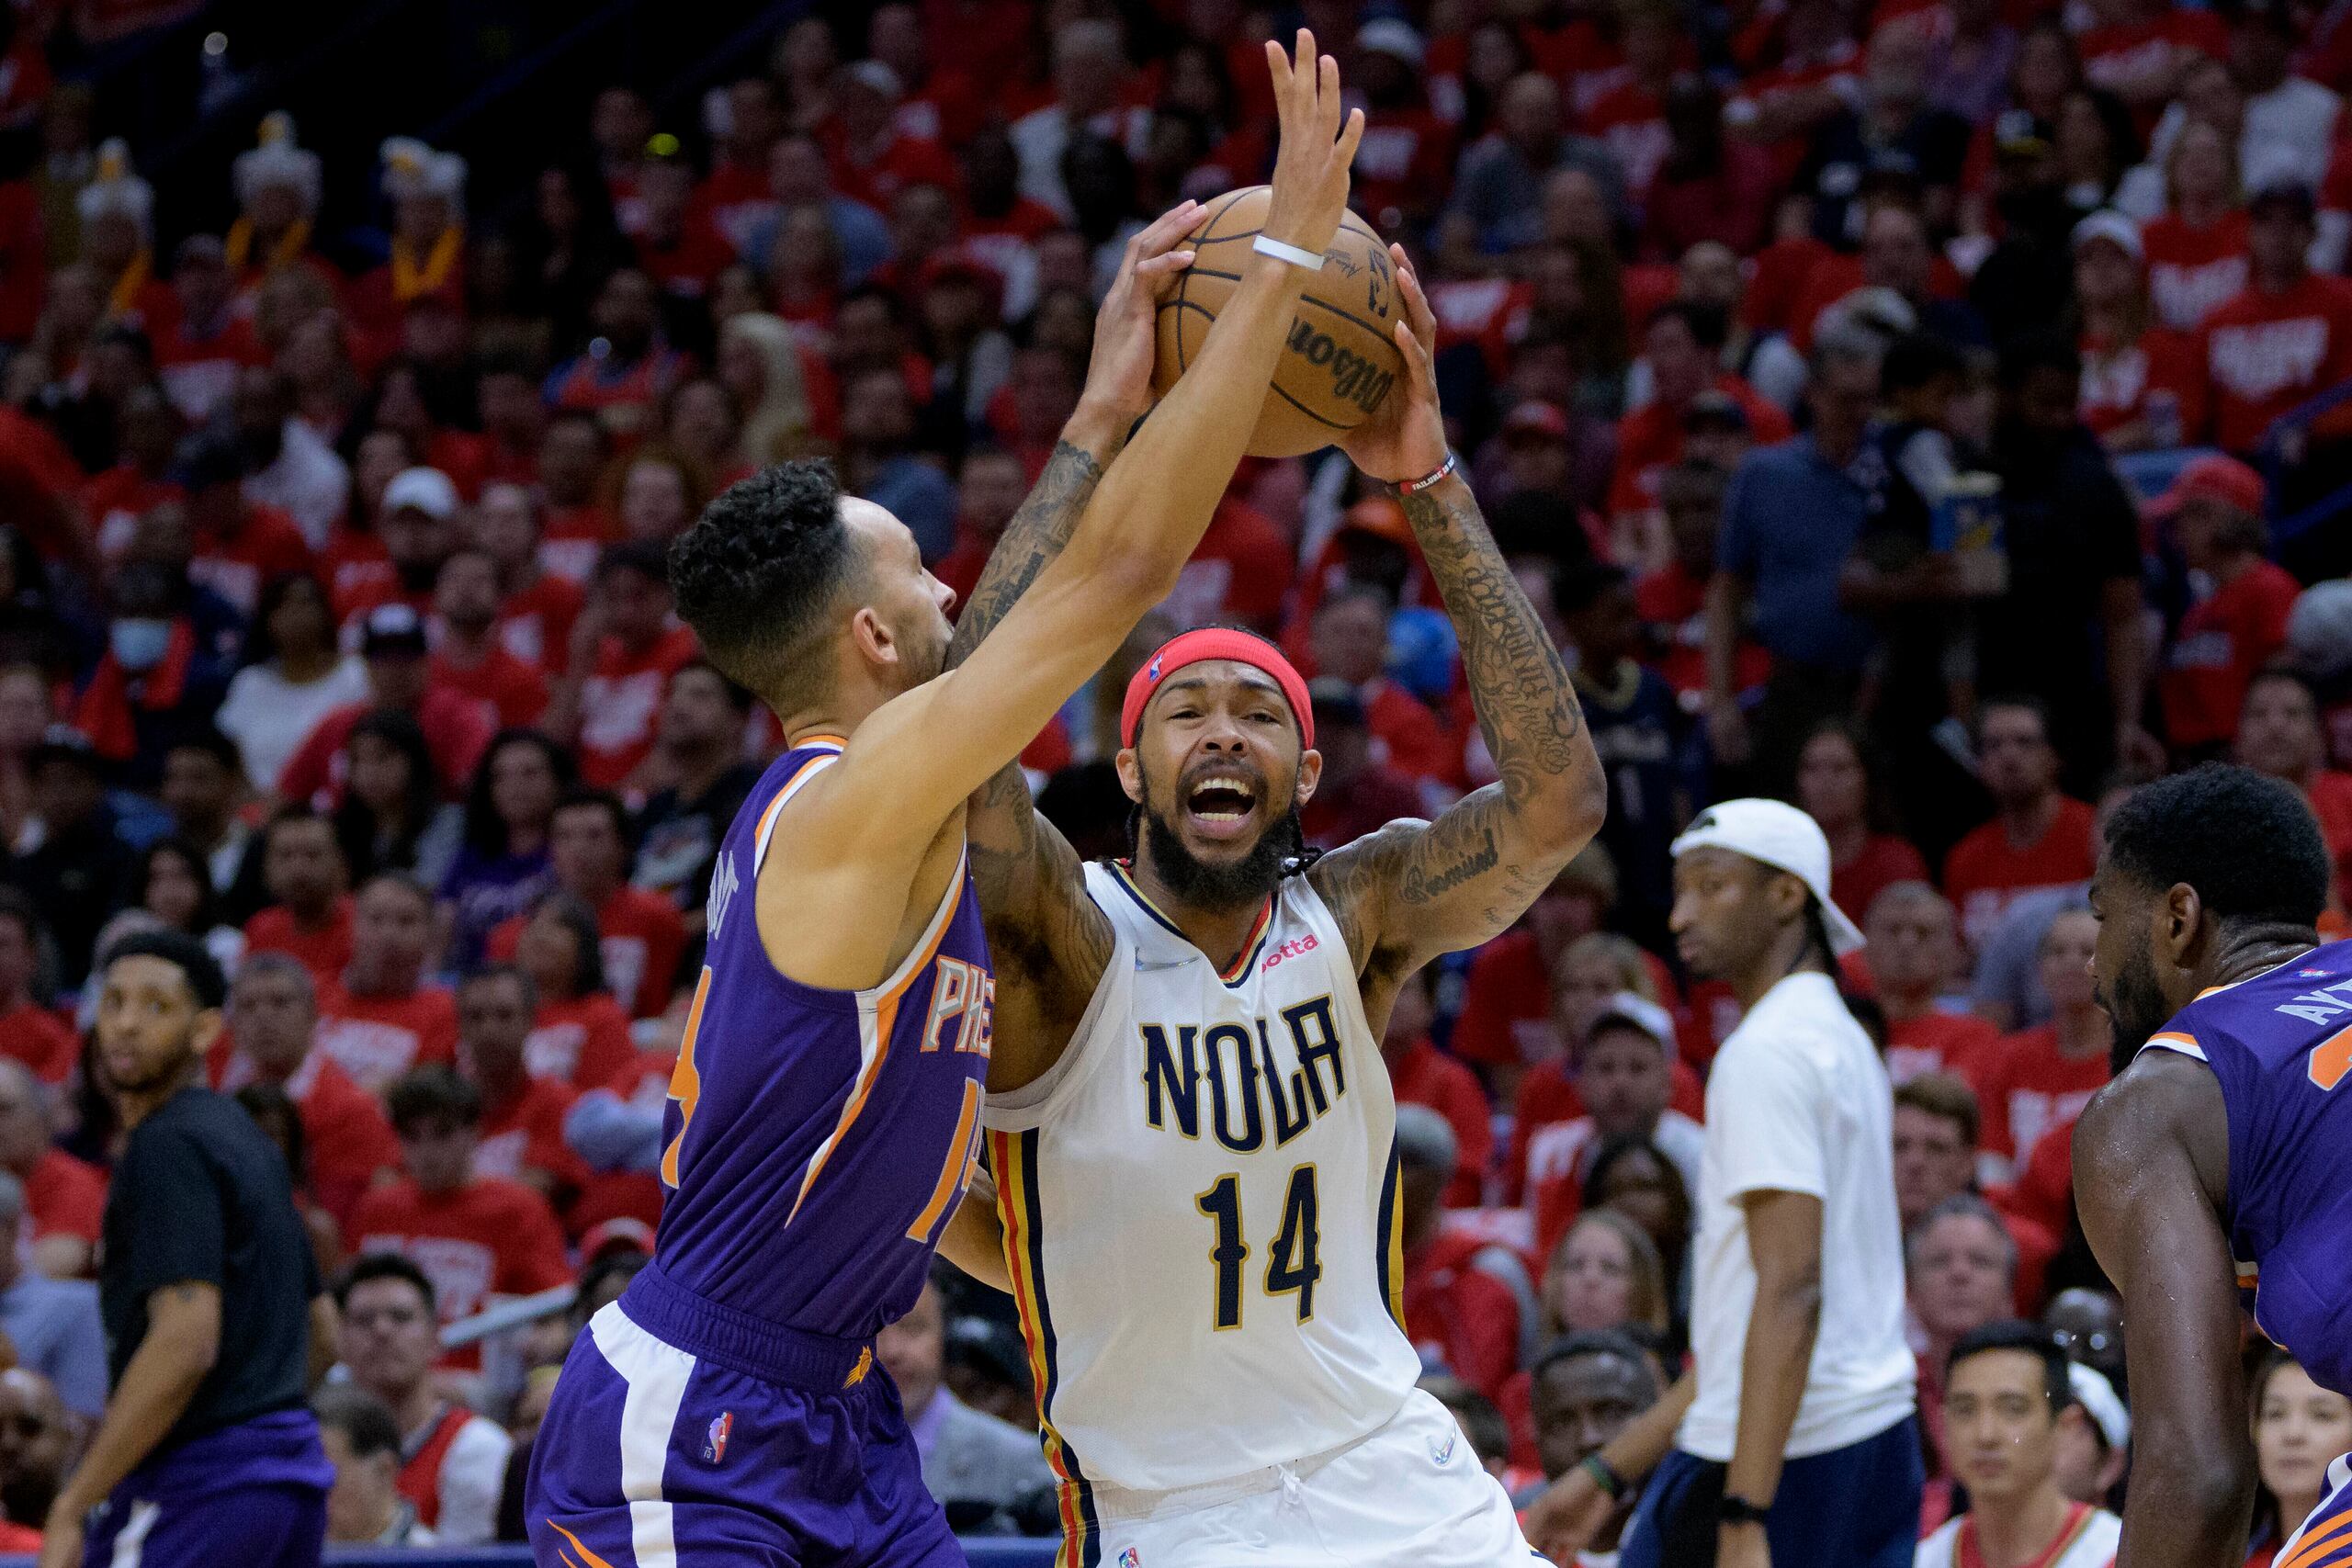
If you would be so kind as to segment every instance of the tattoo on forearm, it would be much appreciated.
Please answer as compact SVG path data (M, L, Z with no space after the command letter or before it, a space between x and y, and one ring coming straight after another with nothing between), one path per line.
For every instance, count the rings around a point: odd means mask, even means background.
M1458 633L1476 713L1510 805L1521 804L1542 780L1598 765L1589 742L1583 744L1583 719L1572 682L1531 603L1494 544L1467 485L1458 481L1403 498L1402 505Z
M1103 465L1090 452L1064 440L1058 441L1038 481L1009 524L957 621L948 662L959 664L1004 615L1069 542L1103 472Z

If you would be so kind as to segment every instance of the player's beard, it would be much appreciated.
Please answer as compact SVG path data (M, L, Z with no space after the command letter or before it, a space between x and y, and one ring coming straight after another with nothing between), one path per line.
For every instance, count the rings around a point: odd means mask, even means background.
M1160 880L1178 900L1196 909L1223 910L1255 904L1275 890L1288 863L1303 852L1304 839L1295 796L1283 815L1271 824L1241 859L1223 863L1208 863L1193 855L1174 828L1148 806L1142 807L1144 846Z
M2172 1011L2157 982L2151 955L2144 945L2132 952L2120 971L2112 991L2097 996L2098 1004L2109 1015L2111 1025L2110 1062L2112 1070L2120 1074L2154 1032L2161 1028Z

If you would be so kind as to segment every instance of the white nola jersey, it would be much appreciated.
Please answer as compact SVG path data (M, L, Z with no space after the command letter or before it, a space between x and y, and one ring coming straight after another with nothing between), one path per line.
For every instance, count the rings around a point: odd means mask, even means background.
M1320 1453L1363 1437L1395 1416L1419 1375L1419 1358L1401 1329L1402 1270L1391 1089L1345 945L1330 912L1302 875L1284 879L1237 966L1224 975L1144 898L1120 866L1088 865L1088 890L1114 925L1117 945L1063 1059L1039 1082L985 1102L1006 1244L1041 1402L1046 1449L1079 1506L1091 1482L1151 1492L1195 1485Z

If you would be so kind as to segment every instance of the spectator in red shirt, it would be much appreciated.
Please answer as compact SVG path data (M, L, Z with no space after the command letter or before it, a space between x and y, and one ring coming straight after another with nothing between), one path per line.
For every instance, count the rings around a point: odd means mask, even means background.
M671 674L698 655L693 632L672 618L665 554L659 545L631 542L606 549L597 567L592 594L574 635L570 671L545 726L557 736L574 736L582 782L597 788L621 788L653 749L657 718Z
M693 167L683 157L646 155L638 163L638 224L631 235L638 265L673 300L699 300L706 296L718 276L736 261L736 251L715 229L705 209L695 200Z
M2248 687L2234 760L2294 786L2311 807L2335 865L2338 900L2352 884L2352 774L2327 767L2327 748L2315 691L2306 678L2292 669L2274 669L2256 676Z
M1430 707L1387 676L1385 670L1390 604L1378 590L1351 585L1326 598L1315 615L1310 646L1317 676L1343 682L1356 696L1374 740L1374 758L1419 784L1452 778L1459 772L1446 731Z
M567 795L558 806L550 826L551 864L557 886L594 912L600 934L599 953L605 977L615 998L642 1019L660 1015L669 1003L686 933L674 901L628 882L629 848L627 809L608 792L582 788ZM514 956L526 921L518 917L492 933L491 956L503 960Z
M390 572L372 574L348 591L337 593L336 608L347 637L355 626L363 626L367 613L380 604L399 602L422 615L430 610L433 592L441 567L458 544L457 518L461 502L455 482L439 468L418 466L401 469L388 482L380 502L377 528Z
M2257 448L2274 421L2305 400L2352 378L2352 281L2312 273L2306 258L2316 231L2312 195L2306 187L2287 183L2258 191L2248 204L2252 280L2246 289L2209 314L2204 327L2215 444L2233 453L2247 454ZM2340 434L2347 423L2339 417L2321 420L2314 434Z
M2248 281L2250 264L2245 248L2249 220L2240 206L2234 136L2208 120L2193 117L2183 125L2165 160L2167 210L2150 220L2143 231L2152 302L2161 324L2181 333L2194 333L2214 309L2241 293Z
M532 491L522 484L494 483L487 487L474 512L473 547L490 558L495 569L499 599L497 634L501 646L517 659L546 674L561 670L568 656L570 636L584 597L578 583L542 566L539 502Z
M536 1010L526 1048L526 1064L534 1076L554 1078L581 1092L607 1087L626 1100L637 1088L643 1070L639 1054L632 1043L629 1014L607 988L594 913L577 897L558 891L542 896L535 908L513 923L513 957L517 966L533 980Z
M484 1112L473 1166L480 1175L520 1181L560 1206L585 1178L584 1168L562 1140L562 1123L574 1094L561 1079L534 1075L526 1067L526 1043L531 1031L537 992L527 974L514 966L500 964L479 969L461 983L458 992L458 1068L481 1094Z
M819 130L839 193L876 209L888 210L904 189L919 183L953 190L957 182L956 167L941 143L930 136L909 134L896 118L905 88L897 72L881 61L869 59L854 63L836 76L832 117Z
M1832 851L1832 900L1841 908L1870 910L1881 892L1897 882L1926 882L1930 873L1918 851L1906 840L1883 829L1887 808L1878 779L1872 773L1860 729L1849 720L1830 719L1816 728L1799 751L1795 785L1796 802L1822 829Z
M1345 681L1329 675L1318 677L1310 686L1318 750L1323 757L1323 772L1313 797L1301 809L1301 829L1309 846L1333 850L1399 818L1420 817L1425 809L1421 793L1410 777L1375 756L1377 744L1357 694Z
M277 782L277 795L290 802L333 801L344 788L345 744L354 728L366 714L384 708L409 715L425 735L446 797L461 795L498 728L491 705L436 682L432 677L425 626L421 616L405 604L384 604L368 613L361 643L369 691L368 700L336 708L323 717L288 760Z
M1492 1119L1484 1091L1471 1069L1438 1050L1428 1034L1435 1011L1426 970L1410 975L1398 990L1383 1039L1382 1053L1397 1102L1424 1105L1444 1116L1455 1134L1459 1167L1442 1194L1448 1207L1476 1207L1482 1201L1484 1182L1494 1147ZM1317 724L1318 741L1324 735L1319 714Z
M1422 1355L1424 1366L1438 1362L1490 1399L1497 1399L1517 1370L1521 1325L1519 1298L1503 1278L1479 1266L1479 1255L1494 1245L1476 1235L1442 1231L1442 1194L1457 1169L1459 1153L1445 1117L1425 1106L1404 1105L1396 1112L1396 1149L1404 1269L1403 1292L1406 1331Z
M60 1014L37 1001L33 987L39 969L44 929L34 903L15 887L0 886L0 1054L21 1063L46 1085L61 1086L72 1073L81 1051L74 1031Z
M933 568L933 575L956 593L958 605L967 604L996 544L1026 496L1030 481L1019 457L1001 447L983 445L967 449L959 470L955 539L949 552Z
M2113 453L2175 447L2204 425L2205 377L2194 336L2165 326L2153 313L2141 230L2120 213L2102 210L2082 220L2073 232L2075 291L2080 318L2079 346L2083 365L2079 402L2080 420Z
M2293 576L2263 556L2268 535L2263 520L2266 489L2261 474L2235 459L2217 454L2198 458L2188 464L2149 513L2165 519L2199 596L2185 614L2167 651L2159 686L2167 739L2175 751L2199 758L2213 756L2234 738L2250 682L2285 646L2289 616L2301 588Z
M412 1258L433 1280L442 1325L471 1315L502 1299L549 1290L570 1279L561 1230L544 1196L519 1182L480 1175L472 1167L483 1114L479 1091L445 1063L416 1068L394 1084L386 1099L408 1176L401 1181L374 1189L363 1198L353 1219L356 1253L398 1252Z
M1669 141L1645 209L1645 236L1648 254L1660 261L1680 260L1694 244L1716 243L1743 257L1755 254L1766 242L1780 181L1772 153L1749 140L1726 134L1724 104L1713 85L1696 76L1682 76L1668 87L1663 103L1664 122Z
M1545 1123L1514 1133L1513 1148L1523 1159L1524 1199L1533 1212L1537 1255L1548 1256L1578 1213L1584 1188L1599 1150L1614 1139L1637 1138L1650 1142L1676 1164L1687 1186L1696 1189L1705 1134L1695 1119L1669 1107L1675 1096L1672 1015L1645 998L1628 992L1611 996L1584 1031L1575 1052L1575 1107L1554 1106ZM1532 1122L1543 1111L1524 1093L1521 1101L1522 1115ZM1544 1078L1540 1074L1529 1079L1531 1088Z
M1891 1078L1898 1085L1924 1073L1945 1071L1972 1075L1978 1057L1999 1038L1993 1025L1951 1002L1950 995L1962 973L1962 957L1951 905L1925 882L1903 882L1885 888L1869 907L1864 921L1868 971L1887 1024L1887 1064Z
M400 1175L400 1150L378 1098L359 1088L328 1054L315 1049L318 1022L317 988L308 971L283 953L248 955L232 984L226 1011L227 1029L211 1052L213 1086L225 1094L255 1083L277 1086L294 1103L307 1145L310 1193L338 1226L347 1229L354 1208L362 1193Z
M50 1130L50 1094L27 1067L10 1058L0 1058L0 1166L22 1183L28 1223L24 1236L8 1240L12 1247L29 1239L31 1265L41 1274L63 1280L91 1274L101 1231L107 1180L100 1171L51 1145Z
M1976 1179L1981 1117L1978 1099L1967 1081L1954 1074L1939 1072L1916 1077L1894 1090L1893 1127L1894 1169L1899 1218L1906 1235L1931 1211L1948 1199L1972 1191Z
M337 1287L337 1303L341 1316L340 1356L354 1386L379 1400L391 1411L401 1436L398 1489L441 1544L482 1544L493 1540L512 1440L497 1424L446 1399L434 1374L439 1348L436 1281L418 1263L396 1252L359 1258Z
M350 963L353 950L353 908L347 893L348 868L331 821L305 805L284 807L264 830L260 846L263 883L271 903L245 922L246 954L277 952L291 955L322 984L334 982Z
M456 1003L447 989L424 984L424 968L433 937L434 909L431 897L409 876L382 873L362 887L355 902L353 954L339 985L322 987L318 1044L364 1089L379 1093L417 1066L453 1061L457 1038Z
M443 562L433 598L439 637L429 662L429 678L434 683L490 705L502 728L528 728L537 722L548 705L549 693L546 675L537 664L518 657L504 645L500 636L501 592L497 563L485 551L462 547Z
M559 410L549 416L538 448L537 471L544 509L543 536L538 547L539 563L549 572L583 585L593 574L601 550L617 536L614 522L601 503L600 482L613 441L594 415L583 410ZM564 657L561 645L550 645L547 658L551 665Z
M1482 1066L1500 1100L1514 1098L1526 1068L1562 1051L1554 1019L1553 972L1572 944L1597 931L1618 895L1615 869L1603 849L1588 845L1538 898L1521 926L1476 951L1465 979L1464 1006L1448 1045L1454 1055ZM1626 987L1627 981L1612 981L1602 994Z
M1977 716L1975 739L1980 779L1995 802L1996 816L1963 837L1946 856L1943 890L1960 910L1963 934L1972 946L1984 941L2012 897L2023 889L2087 881L2094 869L2092 807L2060 793L2060 760L2050 737L2047 712L2037 700L1998 696L1984 703Z
M234 282L220 239L209 234L193 234L177 246L171 282L175 306L164 321L149 324L159 379L175 406L192 422L203 422L232 394L240 367L266 363L266 355L249 325L233 309Z
M2095 996L2089 967L2099 925L2088 909L2060 912L2040 943L2041 979L2055 1010L2048 1023L2003 1038L1978 1058L1974 1080L1983 1111L1978 1169L1987 1179L2004 1183L2027 1165L2040 1138L2052 1128L2072 1122L2110 1076L2111 1024Z

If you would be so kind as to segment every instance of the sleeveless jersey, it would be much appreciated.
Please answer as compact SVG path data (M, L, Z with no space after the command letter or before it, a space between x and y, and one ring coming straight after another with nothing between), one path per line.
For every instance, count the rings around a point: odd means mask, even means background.
M1037 1084L989 1099L986 1111L1008 1254L1038 1392L1044 1447L1061 1478L1065 1531L1091 1529L1092 1483L1156 1492L1225 1479L1346 1445L1396 1416L1421 1369L1403 1329L1401 1231L1391 1088L1346 947L1330 912L1303 876L1283 880L1238 964L1225 975L1143 897L1122 867L1088 865L1088 890L1115 929L1115 948L1068 1052Z
M2205 1061L2216 1074L2225 1104L2229 1143L2225 1222L2240 1283L2263 1333L2295 1355L2317 1383L2352 1394L2352 942L2331 943L2242 983L2207 992L2178 1012L2144 1047L2173 1050Z
M812 987L788 979L770 962L756 924L754 888L783 804L841 753L839 741L809 741L771 764L735 818L716 858L707 908L707 948L670 1089L660 1174L668 1192L657 1235L656 1261L672 1282L718 1305L787 1328L846 1338L867 1338L914 1305L938 1239L978 1156L978 1108L989 1046L993 987L976 895L962 860L918 944L881 986L852 992Z

